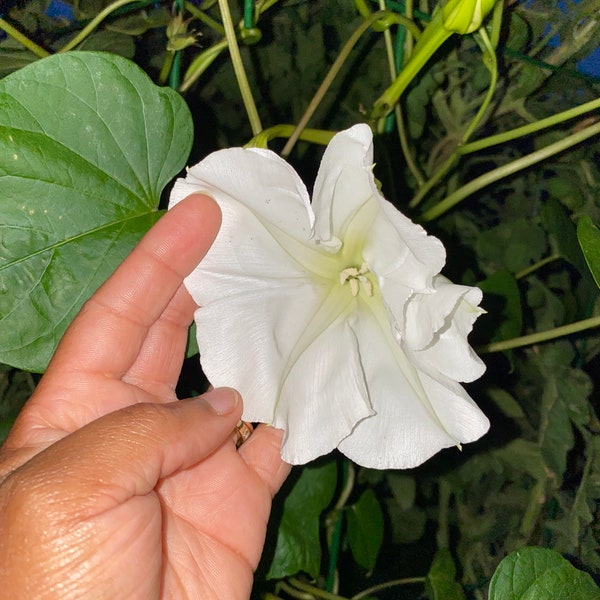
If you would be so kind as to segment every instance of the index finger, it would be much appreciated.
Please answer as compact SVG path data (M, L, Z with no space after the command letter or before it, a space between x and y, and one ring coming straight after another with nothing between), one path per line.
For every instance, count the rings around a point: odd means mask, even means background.
M120 378L134 362L150 327L163 313L182 284L183 280L197 265L209 249L217 234L221 223L221 214L217 203L206 195L194 194L178 204L157 222L113 274L86 303L67 331L56 352L51 367L68 360L75 369L102 373L106 376Z

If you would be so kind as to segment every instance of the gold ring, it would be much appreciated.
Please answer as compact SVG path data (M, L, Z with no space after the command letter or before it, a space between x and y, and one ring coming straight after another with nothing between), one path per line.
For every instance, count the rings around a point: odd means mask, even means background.
M233 432L233 438L236 445L236 449L239 449L244 442L248 440L251 435L253 431L253 427L250 423L240 420L237 424Z

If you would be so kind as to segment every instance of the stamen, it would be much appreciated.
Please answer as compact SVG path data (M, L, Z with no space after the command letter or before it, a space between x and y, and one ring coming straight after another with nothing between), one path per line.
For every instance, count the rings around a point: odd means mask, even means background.
M349 267L341 271L339 277L340 284L344 285L347 281L348 282L352 296L355 297L360 293L361 285L368 297L373 297L373 287L372 283L365 274L370 272L368 267L364 261L360 268L354 267Z

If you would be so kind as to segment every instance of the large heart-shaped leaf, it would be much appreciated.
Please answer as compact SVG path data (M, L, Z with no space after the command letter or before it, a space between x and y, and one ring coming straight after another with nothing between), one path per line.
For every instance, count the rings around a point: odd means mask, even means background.
M75 52L46 58L0 80L0 340L0 362L34 371L43 371L65 329L83 303L161 215L157 210L162 189L182 168L190 150L193 134L191 116L182 98L172 90L155 86L145 73L133 63L115 55L91 52Z
M570 563L554 550L538 547L526 547L511 553L501 561L490 582L489 595L489 600L600 600L600 590L596 585L590 575L573 567Z

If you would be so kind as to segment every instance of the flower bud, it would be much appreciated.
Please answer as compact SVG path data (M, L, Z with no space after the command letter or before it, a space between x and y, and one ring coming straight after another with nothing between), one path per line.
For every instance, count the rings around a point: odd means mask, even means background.
M491 10L497 0L449 0L442 9L444 27L448 30L456 33L463 34L471 33L477 30L481 25L483 20Z
M196 43L197 39L197 35L192 31L188 31L188 25L190 20L184 20L181 14L179 13L172 18L166 29L166 34L168 39L167 50L172 52L181 50Z

